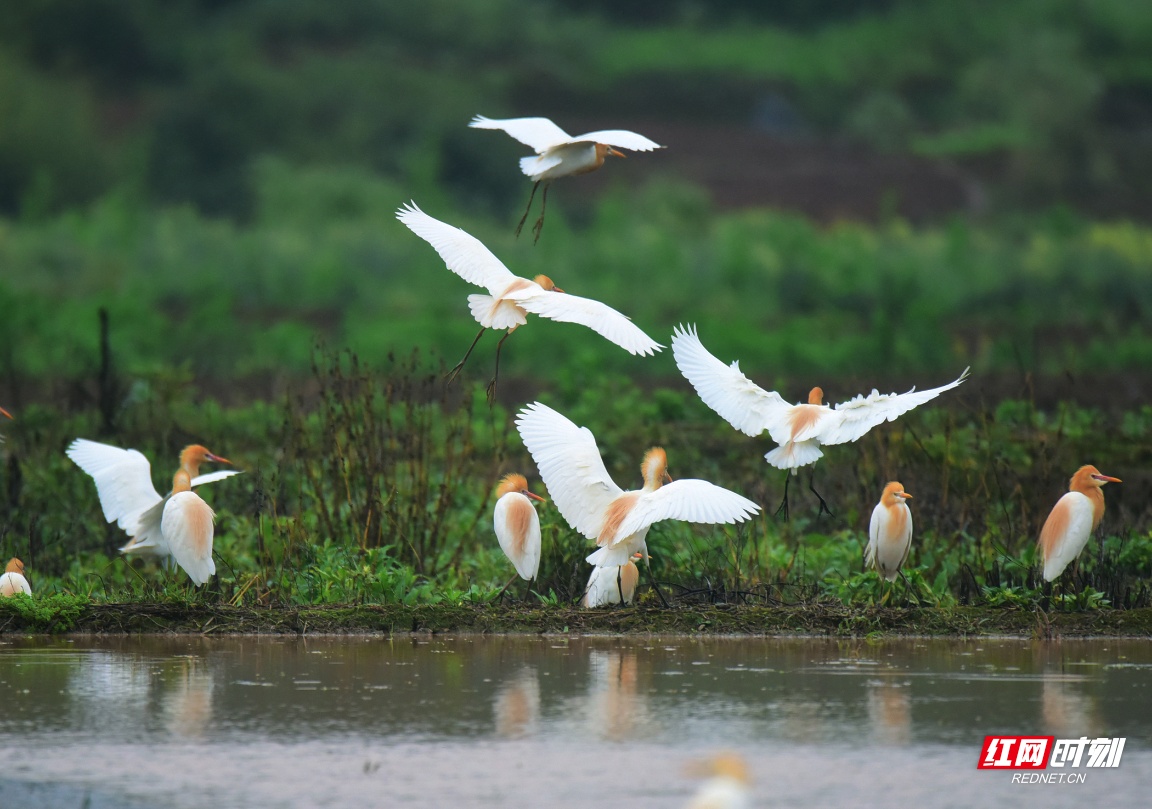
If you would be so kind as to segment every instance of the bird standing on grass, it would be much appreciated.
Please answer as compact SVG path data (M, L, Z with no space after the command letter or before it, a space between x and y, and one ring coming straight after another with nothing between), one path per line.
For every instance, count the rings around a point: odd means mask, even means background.
M903 394L880 394L875 390L867 396L861 395L833 407L823 404L823 390L817 386L811 389L807 403L791 405L777 393L760 388L740 371L738 361L727 366L704 348L694 326L678 326L673 335L672 348L678 368L706 404L739 431L753 437L766 431L780 446L764 455L770 465L796 474L797 468L817 462L823 455L820 447L856 441L874 427L896 418L962 383L968 376L968 368L953 382L936 388L922 391L911 390ZM781 511L787 511L787 476ZM822 510L828 509L821 497Z
M471 313L482 327L463 358L448 374L449 382L461 370L481 336L488 328L508 330L498 344L494 376L488 388L489 399L493 399L498 373L500 353L503 343L516 328L526 323L526 313L531 312L556 321L577 323L590 328L634 355L650 355L663 347L650 338L626 317L603 303L563 293L547 276L539 275L533 281L516 276L477 239L464 231L427 215L412 202L398 210L397 218L435 249L450 270L470 282L488 289L489 295L473 294L468 297Z
M497 498L493 518L494 529L502 550L514 566L518 575L525 580L531 582L537 578L541 554L541 533L539 519L531 500L545 502L544 498L530 491L525 476L518 474L509 474L503 478L496 492Z
M881 576L892 583L898 575L903 576L901 568L909 552L913 531L912 515L906 501L912 497L899 482L893 481L885 486L880 501L873 510L869 527L869 540L865 557L865 567L875 567Z
M1121 483L1120 479L1102 474L1095 466L1086 465L1079 468L1070 480L1069 491L1058 500L1043 525L1038 543L1043 559L1043 579L1048 582L1054 581L1081 552L1103 517L1105 504L1102 488L1106 483Z
M526 209L515 231L518 236L528 215L536 192L541 182L545 183L541 214L534 226L535 241L538 241L545 217L548 188L552 181L562 177L590 172L601 167L607 156L626 158L618 149L649 151L664 147L641 135L627 130L610 130L596 131L572 137L547 118L490 119L477 114L468 126L473 128L502 130L515 139L533 149L538 154L520 159L520 168L534 183Z
M620 568L636 554L647 560L646 536L653 523L669 519L711 524L743 522L760 510L757 504L735 493L703 480L672 480L667 471L666 451L655 446L645 454L641 468L645 484L641 490L624 491L613 482L605 467L593 435L587 428L579 427L558 412L538 402L522 408L516 419L517 429L558 509L571 527L600 546L585 561L597 567Z
M28 582L24 575L24 564L20 559L13 557L7 564L4 572L0 577L0 597L11 597L21 593L31 595L32 591Z
M593 567L590 577L585 589L580 605L586 608L593 608L606 605L623 604L630 604L633 600L638 582L639 572L634 560L639 560L643 558L642 554L637 553L622 566Z
M180 469L174 474L172 491L162 498L152 484L149 462L141 453L83 439L76 439L65 452L69 458L94 479L105 517L110 522L115 521L132 539L120 549L122 553L156 557L168 568L178 564L198 586L206 582L215 572L212 550L214 512L198 495L191 491L192 487L238 474L238 470L224 470L199 476L199 467L203 462L232 463L226 459L215 455L200 445L187 446L180 455Z

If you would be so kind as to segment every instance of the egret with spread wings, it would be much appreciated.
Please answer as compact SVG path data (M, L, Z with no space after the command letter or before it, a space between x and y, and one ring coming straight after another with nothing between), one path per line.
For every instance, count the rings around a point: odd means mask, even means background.
M168 568L178 564L197 586L206 582L215 572L212 550L214 512L191 488L240 473L236 470L223 470L203 475L198 474L203 462L232 463L226 459L215 455L200 445L187 446L180 455L180 468L174 476L172 492L162 497L152 483L149 461L141 453L83 439L75 439L66 451L67 456L94 479L105 518L110 522L116 522L132 539L120 549L122 553L157 557Z
M547 276L537 275L534 281L516 276L477 239L464 231L427 215L412 202L398 210L397 218L434 248L450 270L471 283L486 288L490 294L472 294L468 299L472 315L482 327L463 358L449 373L449 381L460 371L480 338L488 328L507 330L497 347L495 372L488 391L490 399L494 396L502 344L514 330L527 322L526 315L530 312L553 320L584 325L633 354L647 356L663 348L649 337L627 317L601 302L564 293Z
M522 408L516 419L517 429L559 511L572 528L598 544L599 548L585 560L596 567L622 567L638 552L647 560L646 535L653 524L668 519L714 524L729 524L745 521L761 509L758 505L738 494L702 480L687 479L673 482L667 471L667 456L663 449L655 446L645 454L641 468L645 484L640 490L624 491L612 481L605 467L592 432L577 425L558 412L538 402Z
M517 237L528 215L536 192L541 182L545 183L541 213L533 229L537 242L543 226L549 183L558 178L590 172L601 167L607 156L625 158L626 155L618 150L649 151L663 147L646 137L627 130L605 130L592 132L572 137L547 118L537 117L510 119L491 119L478 115L469 123L472 128L504 130L510 136L533 149L537 155L520 158L520 168L534 183L527 207L516 229Z
M875 389L868 396L861 395L833 407L823 404L823 390L817 386L811 389L807 403L790 404L777 393L759 387L740 371L738 361L727 366L704 348L694 326L680 326L673 332L672 347L677 366L706 404L739 431L754 437L765 431L780 445L764 456L769 465L795 473L798 468L815 462L824 455L820 447L856 441L874 427L890 421L960 385L969 376L967 367L956 380L940 387L921 391L911 390L903 394L881 394ZM782 509L786 510L787 496L786 492Z

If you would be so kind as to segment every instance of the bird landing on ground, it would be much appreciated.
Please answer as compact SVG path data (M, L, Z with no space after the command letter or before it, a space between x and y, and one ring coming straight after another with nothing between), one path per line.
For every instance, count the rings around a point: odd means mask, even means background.
M518 237L526 220L539 185L543 181L544 189L541 213L533 228L534 243L538 241L544 222L549 185L554 179L591 172L601 167L608 156L623 158L627 156L618 150L649 151L664 147L641 135L627 130L605 130L592 132L572 137L547 118L535 117L512 119L491 119L478 115L468 125L473 128L501 130L532 149L538 154L520 159L520 168L534 183L525 212L518 224L515 232Z

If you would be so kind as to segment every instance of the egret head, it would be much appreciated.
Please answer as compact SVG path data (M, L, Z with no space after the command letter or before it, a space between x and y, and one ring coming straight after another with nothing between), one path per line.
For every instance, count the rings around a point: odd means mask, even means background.
M1080 490L1092 487L1099 488L1108 483L1118 483L1122 482L1120 479L1102 474L1094 465L1084 465L1073 476L1070 481L1070 489L1075 490Z
M904 487L900 482L892 481L885 486L882 496L882 502L889 507L912 498L912 495L904 491Z
M25 568L24 563L18 558L13 557L7 564L4 573L15 573L23 575Z
M808 403L814 405L822 405L823 403L824 391L818 386L812 388L809 394Z
M540 274L533 279L535 283L547 291L563 292L565 291L556 286L552 280L548 276Z
M644 456L641 469L645 482L645 489L650 491L660 487L665 482L671 482L672 479L667 471L667 459L665 451L659 447L652 447Z
M199 467L202 462L213 462L231 464L232 462L225 458L215 455L202 445L189 445L181 452L180 461L181 468L187 472L191 478L199 474Z
M522 475L516 473L512 473L505 476L501 481L497 489L496 495L498 499L509 493L518 493L541 502L545 502L545 498L531 492L528 488L528 484L526 478Z

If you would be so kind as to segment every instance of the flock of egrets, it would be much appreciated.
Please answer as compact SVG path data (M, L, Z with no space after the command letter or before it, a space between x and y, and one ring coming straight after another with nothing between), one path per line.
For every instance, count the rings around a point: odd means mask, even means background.
M648 559L646 539L650 527L663 519L723 525L745 521L761 510L759 505L738 494L704 480L670 478L665 450L654 446L641 463L643 487L626 492L610 478L592 432L536 401L518 412L515 425L556 507L571 528L599 546L586 559L593 568L581 603L588 607L632 601L639 575L635 562ZM806 402L792 405L776 392L761 389L741 372L737 361L728 366L706 350L694 326L679 325L672 334L671 345L677 367L707 405L740 432L753 436L766 432L779 445L764 456L768 464L791 473L822 458L821 447L856 441L868 431L962 384L968 368L956 380L934 389L887 395L873 391L834 406L824 405L822 389L813 387ZM232 469L199 475L201 462L231 463L196 444L183 450L170 493L161 496L152 484L148 460L137 452L77 438L67 449L68 456L95 481L104 516L130 536L123 553L155 557L167 567L179 566L199 586L216 572L212 554L214 512L192 488L238 473ZM456 376L487 329L502 330L488 395L494 397L503 343L531 314L586 326L634 355L649 356L664 348L626 317L604 303L565 292L544 274L530 280L515 275L474 236L426 214L412 202L398 209L397 218L435 249L449 270L488 292L468 296L469 309L482 328L448 378ZM471 127L502 130L537 152L520 160L521 169L534 183L527 208L515 232L520 233L539 185L544 184L541 213L532 230L540 239L550 181L598 169L608 156L624 157L620 149L646 151L663 147L640 135L622 130L600 131L572 137L546 118L494 120L476 116ZM1071 479L1070 491L1058 501L1044 525L1039 542L1047 582L1056 579L1084 547L1104 513L1103 484L1120 481L1085 465ZM530 582L537 578L541 552L540 522L531 500L541 501L521 474L511 474L498 485L493 525L500 544L519 576ZM893 582L908 555L914 526L903 485L888 482L870 520L866 563ZM20 561L13 558L0 580L0 594L31 593Z

